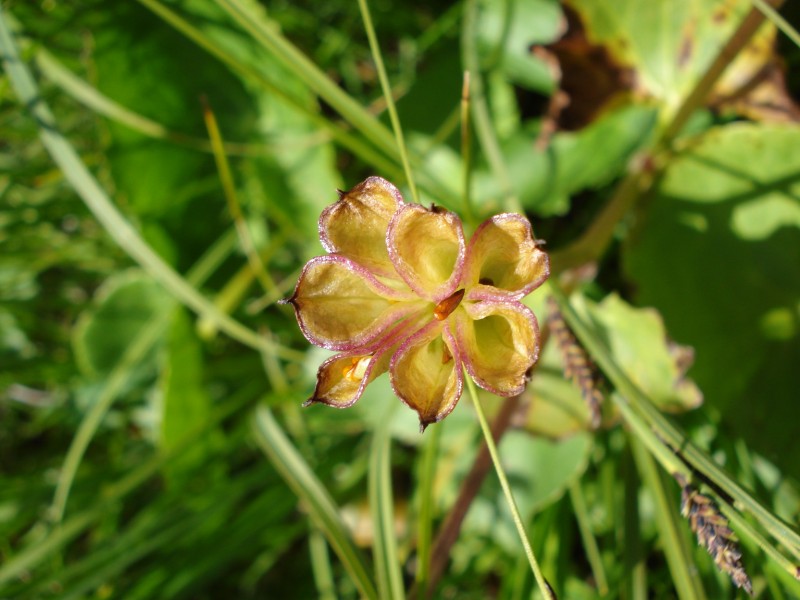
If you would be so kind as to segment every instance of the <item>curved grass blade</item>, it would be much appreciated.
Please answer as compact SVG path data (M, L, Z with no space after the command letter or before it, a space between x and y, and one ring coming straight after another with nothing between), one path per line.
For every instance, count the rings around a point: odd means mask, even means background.
M638 438L632 434L630 441L634 458L644 482L650 492L655 504L655 516L667 562L678 597L682 600L705 600L706 596L703 589L696 569L692 564L690 548L683 533L685 527L680 518L673 502L667 495L662 475L657 469L655 461Z
M337 507L327 491L289 439L288 439L268 408L262 405L257 408L254 414L252 425L254 439L298 498L302 500L317 525L323 532L363 597L377 599L378 595L362 557L351 541L342 521Z
M397 112L391 89L372 21L367 0L358 0L364 26L368 38L373 59L375 63L387 107L394 132L400 158L414 202L419 203L419 198L410 165L402 128Z
M157 473L167 464L178 457L197 440L247 404L255 397L258 384L255 383L242 388L235 397L230 398L210 415L207 421L188 432L171 448L164 452L158 453L123 478L100 491L100 497L96 505L73 516L54 528L44 539L26 548L0 566L0 586L30 571L52 554L56 552L85 531L91 524L107 515L109 505L120 500L135 490Z
M153 346L162 334L172 311L165 311L160 317L155 319L132 340L119 362L112 370L104 383L97 400L83 417L68 450L60 472L49 514L50 519L57 523L62 521L71 487L85 452L103 419L126 382L131 367L139 363L151 350ZM202 257L188 275L188 281L193 285L201 285L205 280L229 254L235 241L234 233L230 230Z
M373 520L375 564L380 597L393 600L400 600L405 597L394 531L394 512L391 479L391 438L388 425L391 421L387 417L374 433L370 456L368 487L369 491L369 502Z

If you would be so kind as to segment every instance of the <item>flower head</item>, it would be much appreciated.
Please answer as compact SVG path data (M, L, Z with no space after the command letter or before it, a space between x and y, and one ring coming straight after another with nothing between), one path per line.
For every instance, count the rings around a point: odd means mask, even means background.
M539 334L535 314L519 301L546 280L549 274L549 259L535 242L529 222L519 214L499 214L482 223L467 244L459 217L444 209L405 203L396 187L380 177L370 177L349 191L340 193L340 199L321 214L318 234L327 253L306 263L289 303L293 305L302 332L312 344L340 352L320 365L315 392L306 404L321 403L340 408L353 406L370 382L388 369L395 394L419 414L421 429L448 416L462 394L464 369L480 387L501 396L513 396L523 391L526 373L538 358Z

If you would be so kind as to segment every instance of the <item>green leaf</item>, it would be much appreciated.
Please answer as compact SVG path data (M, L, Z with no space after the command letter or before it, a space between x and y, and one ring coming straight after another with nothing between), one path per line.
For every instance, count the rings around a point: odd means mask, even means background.
M97 291L93 305L83 312L73 332L73 344L78 364L84 372L90 375L108 375L116 364L120 362L131 340L160 313L171 308L172 304L170 297L154 280L139 270L132 269L109 277ZM141 364L139 368L153 368L156 354L152 353Z
M549 67L531 52L531 45L551 42L558 35L563 17L558 3L551 0L514 0L509 2L484 2L477 24L479 47L483 55L490 58L499 56L499 69L514 83L530 90L546 93L552 92L554 82Z
M161 372L162 414L160 443L164 450L169 451L184 439L188 433L204 423L211 417L211 400L203 384L204 362L201 348L190 319L185 309L179 307L173 314L172 322L167 333L165 361ZM196 467L208 460L214 436L206 436L202 441L183 453L180 459L170 465L170 470L175 473Z
M610 113L579 132L556 134L547 150L541 151L535 147L535 134L531 131L522 131L506 142L504 152L513 183L523 205L540 215L565 214L569 209L571 195L583 189L607 184L615 177L622 173L629 159L648 139L655 123L655 110L645 107L630 107Z
M636 0L621 0L613 3L602 0L569 0L568 5L578 13L586 30L587 39L592 43L605 46L611 56L621 67L633 69L637 91L659 100L670 109L675 109L706 70L750 6L749 2L738 0L722 3L717 0L655 0L647 2Z
M604 333L604 340L625 372L650 398L662 410L677 412L696 407L702 402L702 393L692 381L685 378L685 371L691 361L692 353L690 348L680 346L669 340L660 315L654 309L637 309L627 304L615 294L611 294L598 305L577 294L574 298L575 305L583 317ZM589 429L590 421L589 411L578 387L565 377L561 350L553 339L544 349L526 394L530 397L524 425L528 431L554 439L561 439L577 432ZM546 310L540 298L534 295L525 301L543 320ZM616 413L607 401L603 409L605 425L615 421Z
M696 349L696 362L691 374L704 391L708 404L724 413L726 422L758 451L795 476L800 475L800 463L794 460L796 443L797 369L800 359L800 253L800 129L795 127L736 124L712 130L680 153L670 165L657 188L643 224L624 249L624 264L636 287L638 302L654 306L662 313L670 333Z
M596 328L617 362L633 382L662 410L677 412L693 408L702 403L702 394L695 383L683 376L691 361L692 353L690 348L679 346L669 340L661 316L653 309L637 309L627 304L616 294L611 294L598 305L577 294L573 299L576 311Z
M102 26L92 28L95 44L94 62L98 91L138 113L166 124L169 128L205 138L200 97L206 95L212 107L219 113L220 127L231 139L241 139L254 119L253 109L241 84L229 71L137 3L125 3L116 10L103 12ZM215 174L212 156L160 140L151 139L118 124L111 122L111 170L115 183L133 211L141 217L158 219L166 217L179 218L188 202L209 193L209 185L214 188ZM205 182L200 186L188 186L187 182ZM193 64L203 66L196 69L186 69ZM148 31L146 36L139 35L138 31Z

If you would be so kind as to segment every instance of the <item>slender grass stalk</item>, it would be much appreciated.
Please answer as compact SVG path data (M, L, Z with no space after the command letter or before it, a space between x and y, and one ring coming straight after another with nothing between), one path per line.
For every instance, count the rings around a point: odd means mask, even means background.
M523 546L524 551L541 593L545 599L555 600L548 584L542 573L528 537L520 514L512 493L505 471L500 460L499 454L483 409L480 403L474 383L467 373L463 375L470 396L475 408L485 441L509 508L514 523Z
M424 441L424 446L418 486L419 494L419 507L417 519L417 570L415 576L416 588L424 592L427 588L430 574L430 563L432 543L432 527L434 515L434 497L433 492L440 441L444 422L431 429L428 439Z
M800 33L785 19L777 12L774 7L764 0L752 0L753 5L759 10L782 32L797 46L800 47Z
M392 600L401 600L405 597L394 529L394 511L391 478L391 438L389 430L391 420L388 415L374 433L371 446L368 482L369 500L373 523L373 549L379 594L381 598ZM393 404L390 414L396 405Z
M55 120L47 105L42 99L37 86L29 70L19 57L13 35L7 25L3 10L0 8L0 49L5 67L12 85L22 105L27 107L37 122L41 140L69 183L110 235L125 252L181 302L200 315L213 320L218 327L232 338L261 352L271 344L242 324L219 310L161 258L143 239L111 201L105 192L83 163L72 145L58 130ZM277 346L276 351L289 360L298 360L297 353Z
M642 537L640 527L640 520L638 494L640 483L637 477L630 452L626 450L622 458L622 481L624 496L622 510L622 518L623 530L620 542L623 546L622 557L624 567L623 590L621 597L633 600L647 600L647 574L644 554L642 550Z
M322 98L379 149L391 158L399 158L399 151L390 131L335 83L313 62L280 33L278 27L269 21L262 12L254 10L240 0L215 0L216 4L221 8L241 27L246 31L265 49L276 57L312 90Z
M763 506L748 493L704 452L696 446L654 406L647 396L631 381L616 362L608 349L593 330L581 319L570 305L557 283L552 278L547 284L566 320L578 338L621 395L614 398L628 424L637 429L637 434L663 464L672 471L676 471L688 474L687 464L705 477L735 501L739 507L753 515L770 534L783 544L794 557L800 560L800 535Z
M800 566L790 560L780 552L746 519L723 497L719 496L716 500L722 512L729 520L738 534L751 540L780 567L780 569L790 576L794 582L800 581Z
M471 193L472 183L472 142L470 122L470 110L471 106L470 99L470 73L467 69L463 75L463 80L460 107L461 135L461 149L463 168L463 188L462 192L463 196L463 210L464 216L468 223L475 226L475 217L472 205L472 197Z
M419 203L419 197L410 164L401 124L397 112L382 56L371 17L367 0L358 0L364 26L368 39L372 56L375 63L387 108L394 133L400 158L414 202Z
M322 600L336 600L336 590L329 558L328 553L327 543L321 531L315 528L309 532L309 546L312 569L319 599Z
M224 143L215 115L207 100L203 97L203 115L223 190L225 198L239 238L241 246L253 273L268 294L275 294L276 286L261 260L243 214L225 150Z
M253 433L255 441L264 452L289 486L304 503L315 523L323 532L359 591L363 598L378 599L378 594L372 581L368 575L368 570L361 555L353 544L341 519L339 510L326 489L288 438L267 407L262 405L256 409L253 420Z
M569 494L583 544L597 587L598 592L601 597L605 597L608 593L608 580L597 543L591 529L588 507L579 480L573 480L569 487Z
M668 498L662 475L658 470L655 462L642 442L634 435L630 435L629 439L635 461L655 504L656 523L658 527L666 559L678 597L682 600L704 600L706 596L698 577L697 570L692 564L692 556L690 548L684 535L685 526L676 509L675 502Z
M517 212L522 212L522 208L514 190L490 116L484 93L476 42L476 30L478 6L476 0L467 0L464 9L462 28L462 60L464 67L470 74L470 94L472 105L472 111L477 137L495 178L501 189L501 193L506 210Z

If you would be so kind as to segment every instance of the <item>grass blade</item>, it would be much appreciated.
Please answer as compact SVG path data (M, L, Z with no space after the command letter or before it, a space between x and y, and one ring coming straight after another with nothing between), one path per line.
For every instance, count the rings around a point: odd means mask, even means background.
M369 501L373 519L374 541L374 552L380 597L395 600L399 600L405 597L397 552L396 539L394 533L394 512L391 479L391 439L388 426L391 420L387 418L374 434L370 455L369 476Z
M643 444L635 435L630 435L630 441L634 458L646 486L650 492L656 507L655 513L664 552L676 591L680 600L704 600L706 596L698 576L697 570L692 564L691 552L686 538L683 534L685 526L676 509L675 503L668 498L662 475L658 470L655 462Z
M372 55L377 70L386 104L394 132L398 150L406 177L414 202L419 203L419 198L410 165L402 128L397 112L373 24L368 5L366 0L358 0L360 10L369 42Z
M255 440L293 491L304 503L316 524L323 532L363 597L377 600L378 596L374 585L369 577L367 568L361 555L352 543L343 523L338 509L330 495L294 446L286 436L268 408L262 405L256 409L253 421L253 432Z

